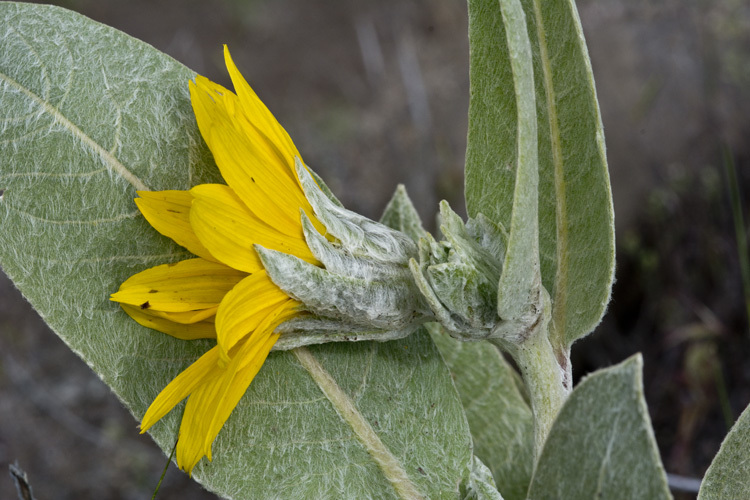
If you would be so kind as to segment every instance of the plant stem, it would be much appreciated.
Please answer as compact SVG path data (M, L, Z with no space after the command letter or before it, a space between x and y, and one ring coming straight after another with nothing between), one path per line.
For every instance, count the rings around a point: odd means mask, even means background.
M545 332L538 332L518 347L515 357L528 388L535 422L534 432L535 442L535 457L538 459L553 423L562 405L569 394L569 389L564 386L564 373L557 361Z
M530 333L532 334L518 345L497 344L511 354L519 367L529 393L534 419L535 462L538 461L547 437L560 409L571 391L571 387L569 370L570 364L566 353L564 360L558 360L548 337L549 321L548 316Z

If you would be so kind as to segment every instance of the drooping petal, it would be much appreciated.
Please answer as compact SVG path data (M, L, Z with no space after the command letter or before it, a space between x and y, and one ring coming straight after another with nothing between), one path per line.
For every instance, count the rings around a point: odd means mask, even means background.
M216 184L205 184L194 187L191 192L194 198L190 216L193 229L205 246L222 262L232 267L251 273L263 268L253 246L256 242L266 247L295 255L311 263L317 262L305 242L300 223L292 225L283 220L263 220L248 210L230 187Z
M153 401L147 410L141 421L141 433L145 432L179 403L207 381L218 377L222 371L218 364L218 345L204 354L168 384Z
M185 324L168 319L151 311L142 309L137 306L133 306L125 304L120 304L124 311L133 319L141 325L183 340L193 340L207 338L216 338L216 333L215 324L212 320L213 316L205 320Z
M194 254L204 259L212 261L217 261L202 244L194 233L189 221L189 214L192 201L192 197L188 191L167 190L154 192L144 191L138 191L139 198L135 199L136 205L147 220L155 229L163 235L168 237Z
M167 312L187 312L217 307L228 292L248 274L222 264L205 260L200 257L171 264L160 265L135 274L123 283L118 292L111 295L111 300L151 310Z
M244 340L220 376L211 378L197 389L189 398L183 416L177 448L177 461L183 469L189 472L205 454L211 461L211 445L231 413L234 409L261 367L279 336L271 333L278 323L278 317L284 309L283 304L267 315L253 334Z
M293 172L294 157L301 157L296 147L286 131L279 123L265 105L258 97L238 70L232 59L226 44L224 50L225 63L229 72L232 83L237 94L245 115L252 117L258 128L278 150L289 167L289 171Z
M300 304L289 297L270 280L263 270L244 279L233 288L225 297L218 309L216 319L217 339L222 359L228 361L230 352L238 342L256 330L270 312L283 305L288 308L289 313L285 315L287 319L293 315Z
M155 316L161 318L174 322L182 324L192 324L212 319L215 316L218 309L218 305L210 308L180 312L169 312L146 309L146 311Z
M190 84L191 100L199 128L226 182L246 204L251 211L263 210L265 215L271 212L275 218L286 218L289 224L299 224L299 209L303 207L310 215L312 212L297 182L284 172L290 168L281 161L264 138L257 134L249 135L244 132L247 127L240 126L237 120L229 115L228 102L234 109L236 97L218 96L212 87L207 86L207 79L197 76L195 84Z

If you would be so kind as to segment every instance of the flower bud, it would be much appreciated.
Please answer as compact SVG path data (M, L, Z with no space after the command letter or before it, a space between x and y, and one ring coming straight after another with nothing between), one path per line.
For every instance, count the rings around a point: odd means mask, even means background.
M530 313L520 318L501 318L498 313L498 286L502 272L508 238L505 229L481 214L465 223L445 202L440 205L441 231L446 240L437 242L428 234L419 240L419 260L411 260L410 266L414 279L436 318L453 338L468 341L486 339L497 339L514 343L519 343L539 319L543 307L531 303L528 309Z

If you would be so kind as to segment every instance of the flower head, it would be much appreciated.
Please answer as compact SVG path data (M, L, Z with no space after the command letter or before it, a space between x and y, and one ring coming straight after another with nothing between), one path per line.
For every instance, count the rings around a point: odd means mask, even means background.
M238 71L225 47L225 59L236 94L198 75L190 85L191 101L199 128L227 185L213 184L198 185L187 191L140 192L136 202L143 215L156 230L191 251L197 258L151 268L128 278L112 296L136 322L181 339L216 338L217 344L172 381L155 399L143 417L141 428L143 433L187 397L177 448L177 462L188 473L204 455L211 459L211 446L219 431L259 370L280 335L273 332L279 324L299 314L300 303L283 292L268 277L254 248L255 244L294 256L313 265L320 265L305 242L300 217L301 209L319 232L325 232L302 191L294 166L300 155L290 138Z
M204 455L211 459L211 444L279 339L282 348L330 341L401 338L411 332L432 315L414 283L408 264L417 254L417 246L408 235L344 209L302 161L291 139L241 76L225 47L225 59L236 94L198 75L190 85L191 100L198 126L227 185L203 184L186 191L139 192L136 202L144 217L158 231L191 251L198 257L149 269L127 279L112 297L138 323L181 339L216 338L216 345L175 378L155 399L140 422L143 433L187 397L175 456L180 467L189 472Z

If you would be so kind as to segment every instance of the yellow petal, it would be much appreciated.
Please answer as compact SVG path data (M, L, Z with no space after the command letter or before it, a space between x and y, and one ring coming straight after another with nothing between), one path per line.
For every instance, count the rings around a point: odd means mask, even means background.
M170 238L196 255L205 259L212 261L216 260L201 243L194 233L189 222L189 213L192 201L192 197L188 191L180 191L170 190L153 192L143 191L138 192L139 198L135 199L136 204L149 223L161 234Z
M224 51L225 63L229 72L234 87L245 115L252 118L257 127L279 150L289 165L293 166L295 157L302 157L286 131L278 122L262 101L258 97L238 70L232 59L227 46L225 44Z
M211 446L219 432L258 372L278 338L278 334L270 334L273 328L271 324L279 312L268 316L258 330L246 340L220 376L212 376L191 394L184 411L176 453L178 463L182 469L189 472L205 454L211 461Z
M247 274L222 264L208 261L201 258L195 258L176 263L157 266L138 273L128 279L120 286L120 290L111 296L111 300L155 311L172 312L185 312L213 308L217 306L231 289L244 278Z
M268 152L270 149L237 129L238 121L229 115L225 103L232 100L219 96L206 85L207 80L196 76L196 84L190 84L191 100L198 124L204 139L211 150L224 179L251 211L262 211L265 219L267 214L275 219L286 219L289 224L299 224L299 207L303 208L310 213L309 204L306 200L298 184L286 174L288 167L280 162L278 157Z
M301 304L290 298L269 279L264 270L242 279L225 297L219 307L216 318L217 336L217 341L220 347L220 355L223 360L228 361L230 353L237 343L258 328L269 312L284 304L292 311Z
M213 255L227 265L251 273L262 269L262 264L253 247L256 243L268 248L297 256L311 263L318 263L305 242L300 223L293 225L283 223L271 225L247 210L245 206L228 186L216 184L205 184L194 187L191 191L194 198L191 214L191 223L196 234Z
M217 378L222 374L222 370L218 366L218 346L215 346L204 354L168 384L153 401L147 410L141 421L141 433L145 432L179 403L199 387L213 378Z
M218 309L218 304L217 306L204 309L194 310L183 312L168 312L152 310L145 310L154 315L154 316L182 324L191 324L209 320L213 323L213 319Z
M139 307L125 304L120 304L124 311L133 319L141 325L183 340L192 340L206 338L216 338L216 334L215 323L209 319L188 324L183 324L167 319L147 310L143 310Z

